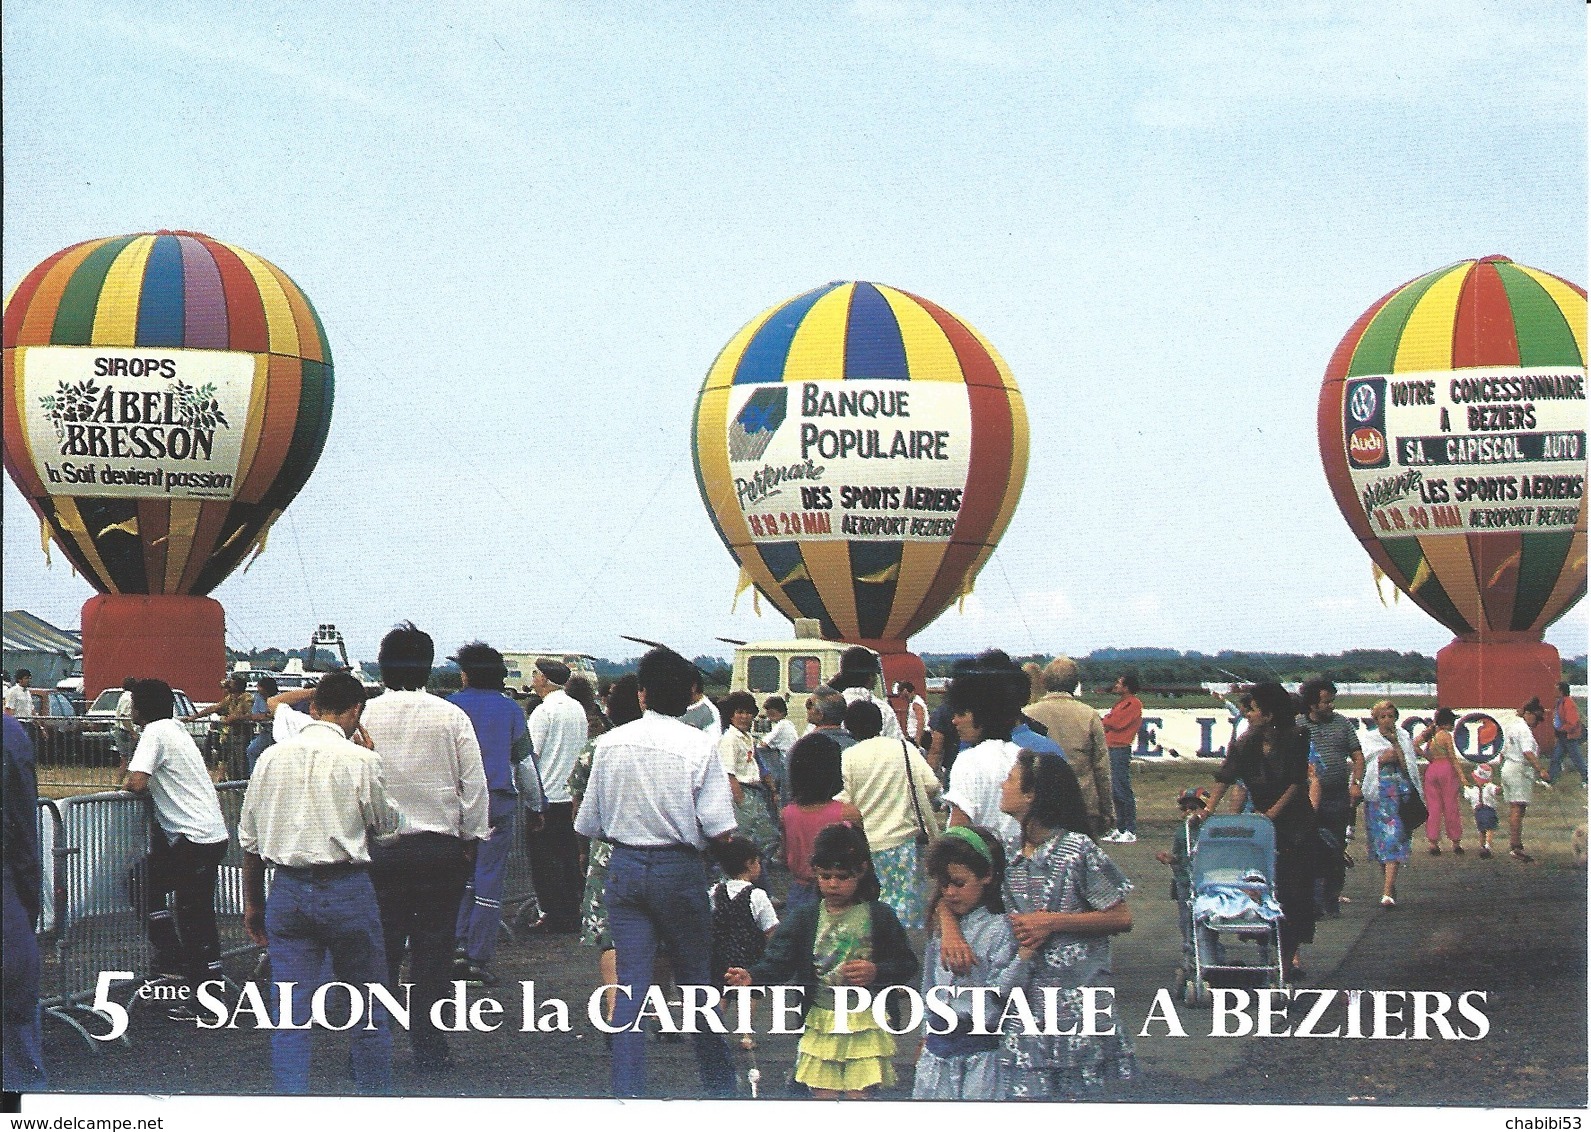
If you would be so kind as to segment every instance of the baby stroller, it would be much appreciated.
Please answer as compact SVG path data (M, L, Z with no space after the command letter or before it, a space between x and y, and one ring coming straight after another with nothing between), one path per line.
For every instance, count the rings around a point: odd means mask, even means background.
M1282 914L1275 895L1276 845L1272 822L1261 814L1210 816L1199 831L1196 844L1190 846L1192 865L1191 897L1187 912L1192 924L1193 960L1183 993L1188 1006L1209 1002L1211 986L1283 987L1285 980L1279 926ZM1258 961L1241 962L1236 945L1247 942L1258 944Z

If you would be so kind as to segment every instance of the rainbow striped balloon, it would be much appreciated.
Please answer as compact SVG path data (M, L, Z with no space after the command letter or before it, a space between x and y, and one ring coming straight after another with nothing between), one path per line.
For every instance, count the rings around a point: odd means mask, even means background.
M1376 565L1427 612L1462 638L1539 637L1586 592L1586 411L1587 303L1584 289L1544 272L1492 255L1435 270L1392 291L1367 311L1341 341L1327 368L1319 401L1318 434L1324 467L1338 505Z
M696 402L694 454L699 490L718 531L749 582L788 617L817 618L824 635L894 651L970 588L1012 518L1025 476L1029 434L1021 395L1004 361L971 325L923 298L869 282L834 282L773 307L742 328L712 365Z
M7 299L4 317L4 452L6 469L75 568L104 593L204 595L215 588L264 537L313 470L327 438L333 399L332 363L323 328L309 301L283 271L256 255L196 233L163 231L82 242L57 253L34 268Z

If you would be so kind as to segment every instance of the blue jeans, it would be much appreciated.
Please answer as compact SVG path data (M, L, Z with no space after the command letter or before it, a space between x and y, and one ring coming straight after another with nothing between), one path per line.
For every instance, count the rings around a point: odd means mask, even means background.
M814 883L803 883L791 877L786 896L785 916L787 916L803 908L815 906L820 899Z
M456 943L475 964L488 964L495 955L502 915L501 900L506 881L506 863L513 844L515 814L519 803L517 795L502 791L491 791L489 799L490 837L478 847L473 874L464 891L455 926Z
M247 774L250 778L260 757L266 749L273 745L273 740L270 732L263 732L252 738L245 751L245 758Z
M630 994L619 991L612 1024L622 1030L613 1037L612 1089L616 1097L646 1096L645 1034L633 1028L650 983L659 940L666 943L677 982L682 985L710 985L711 914L706 870L700 854L690 847L676 846L660 849L637 849L616 843L610 865L605 897L610 927L616 949L618 985L630 987ZM734 1069L724 1035L699 1031L692 1037L702 1085L707 1095L734 1096Z
M310 1018L312 995L323 979L323 968L328 956L335 979L358 987L364 1000L370 999L366 984L385 984L388 976L378 904L368 873L360 868L312 879L307 870L276 869L266 907L266 927L273 982L293 982L292 1021L300 1025ZM392 1038L385 1009L370 1001L370 1016L353 1028L350 1058L356 1088L362 1093L389 1093L392 1086ZM311 1031L275 1029L271 1037L272 1068L278 1093L303 1094L308 1091L311 1054ZM327 999L327 1019L337 1025L346 1018L346 995L336 993Z
M1552 782L1558 782L1563 761L1567 759L1578 771L1584 783L1588 782L1587 773L1587 766L1582 750L1582 740L1558 737L1549 764L1549 775Z
M40 957L32 918L14 889L11 870L7 868L4 873L3 895L4 963L4 991L3 1062L5 1089L12 1092L38 1092L48 1087L42 1051L41 1015L39 1001L41 972Z
M1109 747L1111 771L1111 787L1115 816L1115 827L1120 832L1136 832L1136 804L1131 782L1131 771L1130 767L1131 747Z
M775 805L774 814L776 822L778 818L777 807L788 793L788 775L785 757L778 751L759 744L753 750L761 773L773 780L774 797L770 801Z

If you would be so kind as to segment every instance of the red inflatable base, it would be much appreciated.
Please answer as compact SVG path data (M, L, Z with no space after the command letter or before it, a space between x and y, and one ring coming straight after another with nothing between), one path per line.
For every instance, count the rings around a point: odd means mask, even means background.
M1557 649L1540 640L1521 636L1497 639L1456 638L1436 654L1438 693L1441 704L1456 707L1481 707L1491 709L1516 709L1536 696L1550 711L1557 698L1556 685L1562 678L1561 660Z
M84 694L89 702L107 687L120 687L126 677L157 678L187 692L197 705L219 700L218 686L227 674L224 613L220 603L208 597L120 594L97 596L84 604L82 611Z
M890 692L898 682L911 682L918 695L926 695L926 667L921 658L908 651L905 640L891 639L862 639L858 640L846 640L845 643L863 645L874 650L880 654L885 693Z

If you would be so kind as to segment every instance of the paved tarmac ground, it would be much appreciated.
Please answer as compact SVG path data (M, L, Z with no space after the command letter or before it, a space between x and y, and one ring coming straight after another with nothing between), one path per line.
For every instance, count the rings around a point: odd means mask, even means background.
M1186 1037L1168 1036L1163 1024L1143 1025L1159 988L1174 992L1180 944L1166 868L1153 860L1178 828L1170 802L1184 784L1206 781L1210 767L1185 764L1145 768L1136 776L1143 821L1137 845L1106 847L1138 886L1131 900L1136 929L1114 942L1115 988L1121 1020L1136 1037L1141 1079L1099 1099L1150 1102L1584 1107L1587 1103L1587 873L1570 860L1569 830L1585 820L1586 793L1577 780L1537 794L1525 831L1535 864L1478 859L1471 839L1465 857L1430 857L1418 836L1412 861L1399 876L1397 908L1379 907L1379 870L1365 864L1363 835L1353 843L1347 903L1304 950L1308 988L1326 990L1484 992L1489 1033L1481 1040L1398 1040L1342 1037L1211 1037L1211 1008L1176 1006ZM397 1034L396 1089L410 1095L481 1097L607 1097L609 1064L603 1039L586 1018L586 1002L597 979L596 953L567 936L522 935L502 946L495 965L501 986L468 992L472 1002L488 996L503 1004L499 1030L454 1037L455 1068L439 1077L414 1074L405 1034ZM251 1028L206 1032L166 1020L160 1011L135 1005L128 1043L90 1049L68 1026L46 1021L46 1051L54 1087L70 1092L251 1094L271 1091L268 1034ZM696 1096L698 1083L688 1040L649 1042L651 1084L661 1095ZM756 1060L763 1096L781 1096L797 1038L759 1033L757 1050L736 1052L743 1072ZM319 1034L312 1088L321 1094L351 1093L343 1035ZM559 999L568 1004L569 1032L525 1032L521 981L533 982L538 1011ZM908 1097L916 1040L902 1037L894 1099ZM1407 1032L1412 1011L1406 998L1390 997L1390 1033ZM1316 1029L1345 1032L1344 996L1337 995ZM1273 1021L1274 1031L1298 1027L1311 1003L1295 1003L1288 1018ZM1365 995L1362 1027L1371 1030L1374 997ZM1449 1011L1462 1035L1478 1028Z

